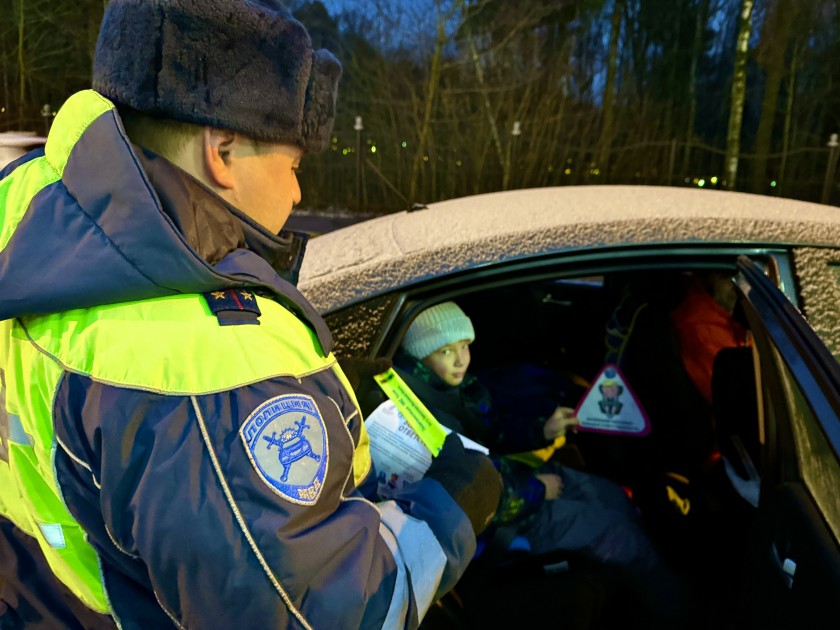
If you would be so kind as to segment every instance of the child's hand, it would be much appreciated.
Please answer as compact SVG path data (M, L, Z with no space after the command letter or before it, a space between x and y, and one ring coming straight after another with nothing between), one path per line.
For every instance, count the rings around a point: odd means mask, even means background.
M558 407L550 418L546 422L544 426L544 435L547 440L552 441L561 436L565 435L566 431L569 427L580 425L579 419L574 416L574 410L567 407Z
M545 500L555 500L562 494L563 488L563 482L561 476L554 474L539 474L535 476L545 487Z

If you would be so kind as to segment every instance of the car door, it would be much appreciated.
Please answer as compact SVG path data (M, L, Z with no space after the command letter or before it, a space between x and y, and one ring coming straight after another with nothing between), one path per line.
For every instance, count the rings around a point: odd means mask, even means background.
M754 337L754 356L757 360L756 377L758 392L761 492L740 602L738 627L761 628L812 628L834 626L840 618L840 417L840 366L791 302L772 283L763 269L746 257L739 258L737 283L742 296L741 304Z

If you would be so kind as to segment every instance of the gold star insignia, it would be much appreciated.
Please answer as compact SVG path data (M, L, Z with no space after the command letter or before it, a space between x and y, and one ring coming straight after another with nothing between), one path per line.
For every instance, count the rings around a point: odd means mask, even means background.
M244 291L240 291L240 295L246 300L253 300L252 296L253 295L248 292Z
M225 295L225 291L214 291L213 293L212 291L212 296L216 299L224 299Z

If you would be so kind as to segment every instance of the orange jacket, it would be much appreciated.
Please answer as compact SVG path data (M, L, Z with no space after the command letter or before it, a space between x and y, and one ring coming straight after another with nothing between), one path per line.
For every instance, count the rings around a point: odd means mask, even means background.
M690 286L682 303L671 312L671 320L677 332L680 352L684 367L697 388L708 402L712 404L711 380L713 363L718 352L724 348L741 346L746 343L746 330L734 320L732 315L719 305L700 283L695 281Z

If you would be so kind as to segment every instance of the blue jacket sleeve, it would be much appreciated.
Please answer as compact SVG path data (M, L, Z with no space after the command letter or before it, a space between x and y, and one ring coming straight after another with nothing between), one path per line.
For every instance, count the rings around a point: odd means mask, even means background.
M103 574L115 613L125 627L143 627L139 601L156 602L174 624L184 627L273 627L368 628L416 626L431 603L461 575L475 550L475 539L466 516L437 482L424 479L391 502L376 505L360 497L352 475L361 418L328 372L301 380L277 378L234 390L197 396L175 396L122 389L68 374L56 400L56 429L61 447L56 465L67 505L89 534L103 561Z

